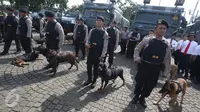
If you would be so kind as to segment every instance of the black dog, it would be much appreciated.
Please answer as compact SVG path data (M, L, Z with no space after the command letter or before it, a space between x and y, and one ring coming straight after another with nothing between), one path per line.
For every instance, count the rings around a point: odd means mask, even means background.
M113 80L113 83L118 76L123 80L123 85L125 85L125 81L123 75L123 69L121 68L107 68L106 64L102 62L101 61L97 70L98 74L101 79L101 87L97 90L102 91L106 87L109 81L109 80ZM104 88L103 85L104 81L105 83Z
M52 50L42 47L36 47L38 48L34 48L34 50L38 51L47 58L48 63L49 61L49 65L47 65L44 69L54 68L53 69L51 72L53 72L53 75L50 76L55 76L59 63L63 62L67 62L71 64L70 68L67 69L70 70L73 66L74 64L76 67L78 71L78 64L76 63L79 63L74 53L70 51L63 52L61 53L57 53L56 51Z

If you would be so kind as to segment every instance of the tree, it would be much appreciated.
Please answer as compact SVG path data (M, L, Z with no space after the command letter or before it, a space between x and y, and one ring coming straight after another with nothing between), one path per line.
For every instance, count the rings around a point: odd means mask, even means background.
M83 10L83 6L85 5L82 4L80 5L75 5L70 8L69 11L73 12L77 12L81 13Z
M124 0L124 2L121 1L123 0L117 0L117 2L116 2L119 7L123 12L123 16L129 20L130 22L134 17L134 13L137 9L137 4L135 3L131 0ZM130 14L131 11L132 14Z

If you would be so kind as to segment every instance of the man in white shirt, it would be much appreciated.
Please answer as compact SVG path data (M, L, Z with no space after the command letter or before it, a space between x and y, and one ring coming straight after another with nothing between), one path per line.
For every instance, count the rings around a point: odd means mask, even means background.
M172 53L175 51L177 45L177 41L172 38L171 38L167 39L167 40L170 45Z
M183 42L187 40L187 35L185 35L182 37L184 38L178 41L175 49L174 56L175 64L178 65L180 60L181 50L182 48L181 47Z
M188 36L188 40L184 41L181 47L182 48L181 51L181 59L179 63L179 67L178 71L179 73L180 69L184 71L185 71L185 73L184 78L186 79L188 78L188 74L190 62L190 59L195 49L198 45L198 43L194 41L195 37L195 35L191 34Z

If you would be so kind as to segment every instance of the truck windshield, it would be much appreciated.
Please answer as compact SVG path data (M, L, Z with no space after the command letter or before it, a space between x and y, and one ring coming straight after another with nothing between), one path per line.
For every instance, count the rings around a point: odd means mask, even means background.
M87 17L92 17L103 16L105 18L109 18L109 12L108 14L107 10L97 9L85 9L84 12L84 16Z
M144 22L153 23L151 24L156 24L157 20L159 19L163 19L169 23L169 25L179 25L179 20L180 20L178 16L170 14L165 14L153 13L142 12L138 13L136 17L136 21Z

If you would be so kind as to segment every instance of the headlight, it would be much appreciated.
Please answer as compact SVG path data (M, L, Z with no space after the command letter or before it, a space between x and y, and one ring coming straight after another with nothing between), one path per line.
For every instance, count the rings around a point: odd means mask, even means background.
M71 20L71 23L75 24L77 22L75 20Z

